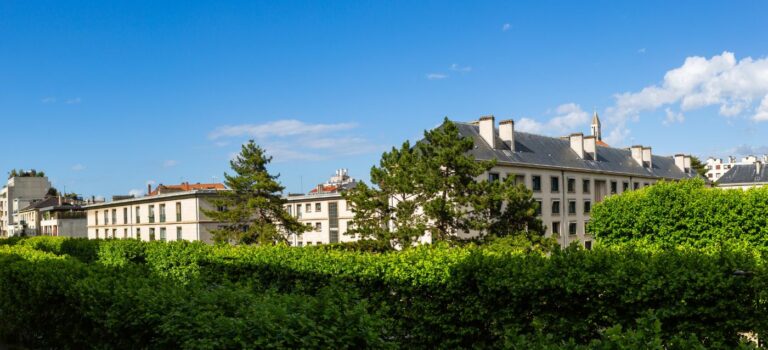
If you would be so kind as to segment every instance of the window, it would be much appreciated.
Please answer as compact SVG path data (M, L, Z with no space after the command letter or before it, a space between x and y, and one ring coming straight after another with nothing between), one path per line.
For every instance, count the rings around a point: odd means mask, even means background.
M610 188L611 194L616 194L618 190L618 185L617 181L611 181L610 184L611 187Z
M574 222L570 222L568 231L569 235L576 235L577 233L577 224Z
M629 182L626 182L626 181L622 183L622 188L623 192L626 192L629 188Z
M721 166L720 165L716 165L716 170L722 169L721 168Z
M166 206L165 204L161 204L159 205L160 217L160 222L162 223L166 222Z
M322 211L321 207L321 203L315 203L315 212L320 212Z
M559 215L561 210L561 204L559 200L553 200L552 203L551 211L552 215Z
M583 179L582 182L582 192L585 194L589 194L591 191L591 181L588 179Z
M532 190L535 192L540 192L541 190L541 176L535 175L533 175L532 178Z
M98 212L96 212L94 213L95 225L97 226L99 225L98 214Z
M116 209L112 209L111 215L112 219L112 223L116 225L118 223L117 218L117 211Z
M542 201L538 200L536 202L536 215L540 216L542 213Z
M514 181L515 185L525 185L525 175L516 174L515 176L514 174Z
M160 241L166 242L166 229L167 228L164 227L160 228Z
M313 244L311 243L313 242L310 241L306 242L306 244L307 246L311 246Z
M635 190L639 189L640 183L636 182L634 182L633 185L633 189Z
M592 241L585 241L585 249L587 250L591 250L592 248Z
M217 211L222 212L228 211L226 210L228 209L226 205L220 205L218 206L217 207Z
M567 181L567 189L568 193L574 193L576 192L575 187L576 180L573 178L569 178Z
M150 223L154 223L155 221L155 216L154 205L149 205L148 208L148 222ZM154 236L153 234L152 236Z
M112 237L110 238L114 238L113 239L117 237L117 229L113 229L112 232Z
M320 232L322 231L322 223L318 222L316 223L315 224L315 231Z
M123 224L128 224L128 208L126 207L127 208L123 208Z
M177 227L176 230L176 239L177 241L181 241L182 239L182 227Z
M497 173L489 173L488 176L488 181L491 182L499 181L499 174Z
M177 202L175 206L176 208L176 220L177 222L181 222L182 220L182 211L181 202Z
M123 233L123 237L124 239L128 237L128 230L129 229L125 228Z
M552 234L558 236L559 236L560 232L560 222L556 221L552 222Z
M96 229L95 232L95 238L98 239L99 237L99 229Z
M154 241L155 239L155 230L154 228L150 228L149 231L149 239L150 241Z
M299 241L298 244L299 247L303 246L303 242L301 241Z
M591 201L589 200L585 200L584 202L583 211L584 209L584 214L589 214L591 211Z
M568 205L568 214L571 215L575 215L576 213L576 201L574 200L569 200Z
M643 187L647 187L651 185L647 182L645 182Z
M139 224L141 222L140 217L140 208L141 207L137 206L135 208L135 223Z
M297 218L301 218L302 217L302 213L301 208L302 208L301 204L297 204L299 205L296 205L296 214Z
M585 221L583 227L583 231L586 235L587 231L588 233L587 229L589 222L590 221Z
M558 192L559 192L559 177L555 176L552 176L550 181L551 185L551 192L555 193Z
M309 213L310 211L311 213L311 206L308 202L305 206L305 212Z
M136 231L136 238L137 240L141 240L141 232L140 228L137 228Z
M107 225L109 224L109 220L108 215L109 214L108 210L104 210L103 214L104 224Z

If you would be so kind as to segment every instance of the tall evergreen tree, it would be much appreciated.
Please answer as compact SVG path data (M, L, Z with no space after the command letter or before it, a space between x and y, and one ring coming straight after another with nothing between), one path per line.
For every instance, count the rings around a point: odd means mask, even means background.
M285 210L284 206L287 202L281 195L284 188L277 180L280 175L271 175L266 168L273 158L266 155L263 149L251 140L242 146L240 154L230 162L234 175L224 174L225 184L229 190L223 193L221 198L210 201L218 210L203 210L204 214L214 221L218 221L224 223L221 228L212 231L214 241L218 243L226 242L237 244L272 244L284 241L286 232L299 234L308 230L307 226L300 223Z

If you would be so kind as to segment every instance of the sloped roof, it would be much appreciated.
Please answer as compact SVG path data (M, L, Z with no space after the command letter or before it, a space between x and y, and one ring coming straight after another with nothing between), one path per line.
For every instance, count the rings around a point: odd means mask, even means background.
M727 172L717 181L717 184L730 184L753 183L768 183L768 172L766 169L766 165L761 165L761 170L759 174L756 171L756 164L744 164L740 165L735 165Z
M473 138L476 147L470 152L476 159L485 160L496 159L501 163L583 170L593 172L619 173L634 176L671 179L696 178L696 174L687 174L677 167L672 157L652 155L652 168L647 168L640 165L632 158L630 150L607 147L597 144L597 160L581 159L570 147L570 142L563 139L515 131L515 152L511 152L510 148L495 134L497 149L492 148L479 134L479 126L469 123L455 122L461 136Z
M59 204L59 199L56 197L49 197L35 202L20 210L21 211L27 211L46 207L55 206Z

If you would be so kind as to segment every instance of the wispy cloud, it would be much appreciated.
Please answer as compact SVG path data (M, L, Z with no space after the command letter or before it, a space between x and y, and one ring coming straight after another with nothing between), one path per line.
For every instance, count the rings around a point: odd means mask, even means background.
M472 67L470 66L462 66L458 64L455 63L450 66L450 70L453 71L464 73L467 73L472 71Z
M144 196L145 192L144 190L138 189L133 189L128 191L128 194L133 196L136 197L140 197Z
M383 150L380 146L374 144L365 138L347 133L358 126L353 123L318 124L307 123L296 120L280 120L261 124L251 124L243 126L229 126L215 129L208 137L218 143L221 138L253 137L262 146L275 162L298 161L316 161L369 153ZM234 158L238 152L233 152L229 158Z
M637 53L641 54L645 54L646 52L646 48L641 48L637 50Z
M45 97L41 99L41 101L43 104L47 104L54 103L58 100L57 99L56 97Z
M502 31L505 32L510 30L511 28L511 24L509 23L504 23L502 26Z
M163 167L165 168L169 168L174 167L178 165L178 161L176 160L165 160L163 163Z
M555 116L548 120L543 122L528 118L522 118L517 122L516 129L527 132L557 136L578 131L587 126L590 122L590 115L582 109L578 104L572 103L559 105L555 110Z
M680 112L676 112L674 111L670 108L666 108L665 111L666 116L664 121L662 122L664 125L668 125L676 123L683 123L685 120L685 116Z
M448 75L441 73L430 73L426 75L426 78L429 80L440 80L448 78Z
M73 165L71 169L77 172L85 170L87 168L84 165L80 164L75 164L77 165Z
M65 103L68 104L80 104L81 102L81 98L79 97L75 97L77 98L71 98L66 100Z

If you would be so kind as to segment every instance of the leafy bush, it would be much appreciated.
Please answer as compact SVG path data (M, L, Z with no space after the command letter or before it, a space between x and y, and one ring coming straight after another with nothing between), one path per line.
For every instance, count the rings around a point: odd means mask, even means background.
M641 190L628 192L615 196L610 196L593 208L588 230L603 244L641 240L666 244L670 246L681 245L703 247L732 242L745 242L753 246L768 248L768 187L745 190L727 190L705 187L704 182L699 180L677 182L661 182Z

